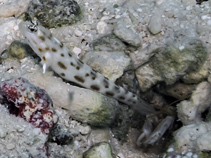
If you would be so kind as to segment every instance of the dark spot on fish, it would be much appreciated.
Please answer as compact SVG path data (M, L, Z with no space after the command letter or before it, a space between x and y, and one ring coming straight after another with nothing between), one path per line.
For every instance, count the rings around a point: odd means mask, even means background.
M60 75L64 77L66 75L64 73L60 73L62 74Z
M50 39L53 37L51 33L48 37Z
M136 97L135 93L134 95L133 93L133 97Z
M72 62L69 64L74 67L76 65Z
M61 56L64 57L64 54L62 52Z
M43 60L46 61L45 55L44 57L43 55Z
M93 90L99 91L100 90L99 86L95 85L91 85L90 88Z
M85 76L88 77L89 75L87 72Z
M57 49L55 48L50 49L54 52L57 52Z
M68 53L69 57L72 57L72 54L70 53Z
M62 62L58 62L59 67L63 69L67 69L67 68Z
M128 102L132 102L131 98L130 100L129 98Z
M39 36L39 38L43 41L45 41L45 37L43 36Z
M136 104L136 101L133 101L133 104Z
M79 82L84 83L86 81L82 78L84 77L78 76L74 76L75 79Z
M81 66L84 64L82 61L78 60L77 63L80 67Z
M115 95L114 94L113 92L105 92L106 95L111 97Z
M124 96L120 96L118 97L120 100L124 100L126 98Z
M42 52L44 51L40 48L37 49L41 52Z
M59 47L60 45L60 48L63 48L64 44L63 46L63 43L60 43Z
M75 68L78 70L81 68L78 66Z
M46 52L47 51L51 49L48 47L45 48Z
M103 83L105 87L105 88L109 88L109 81L105 78L104 77Z
M118 92L116 93L120 93L120 88L119 87L115 85L114 90Z
M91 71L90 75L91 75L92 80L95 80L96 78L96 72L95 71Z

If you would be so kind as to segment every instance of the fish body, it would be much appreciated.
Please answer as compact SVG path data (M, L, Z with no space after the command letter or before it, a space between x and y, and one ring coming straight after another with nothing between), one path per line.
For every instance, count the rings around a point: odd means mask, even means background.
M117 85L112 81L108 79L101 74L97 72L77 58L75 54L73 53L60 42L55 36L51 34L51 32L42 26L34 22L25 21L19 24L19 28L22 34L26 39L27 42L38 56L41 58L43 67L43 72L45 72L47 68L51 67L53 71L54 71L60 76L66 80L73 82L84 87L98 92L110 97L112 97L119 101L124 103L130 106L136 110L140 113L144 115L154 112L154 109L147 103L141 99L137 97L137 95L132 93Z

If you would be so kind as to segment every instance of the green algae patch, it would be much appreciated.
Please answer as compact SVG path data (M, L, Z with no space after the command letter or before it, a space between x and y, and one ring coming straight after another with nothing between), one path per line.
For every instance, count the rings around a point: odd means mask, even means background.
M206 48L200 40L196 39L185 39L185 41L180 42L181 46L180 47L178 43L173 43L173 42L166 45L165 47L159 48L156 50L156 54L150 64L153 69L155 74L161 76L167 85L173 84L179 78L190 72L197 71L202 65L205 61L207 57L207 50Z

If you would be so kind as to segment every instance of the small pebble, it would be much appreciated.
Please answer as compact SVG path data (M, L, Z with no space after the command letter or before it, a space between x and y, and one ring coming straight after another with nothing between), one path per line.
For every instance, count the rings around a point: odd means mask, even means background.
M180 46L179 49L179 50L183 50L185 47L184 46Z
M108 26L106 22L102 21L101 21L97 23L97 30L99 34L105 34L107 32L108 28Z
M206 15L205 15L201 16L202 21L203 20L206 20L208 16Z
M186 156L190 157L194 154L192 152L188 152L186 155Z
M14 29L16 32L19 28L19 26L17 24L15 27L14 25Z
M6 135L6 133L4 129L0 129L0 138L4 138Z
M156 11L152 16L150 19L148 26L149 31L154 35L155 35L161 32L161 13L158 11Z
M75 35L79 37L82 36L82 32L80 30L76 29L75 31Z
M14 143L10 143L6 144L6 148L10 150L14 149L15 147L15 143L13 142Z
M74 46L73 51L77 56L78 58L80 56L81 50L80 48L76 47L75 48Z
M86 135L90 133L91 129L90 126L79 126L79 130L82 135Z
M166 151L169 152L173 152L175 150L172 148L170 148Z
M194 154L193 157L194 158L198 158L198 155Z

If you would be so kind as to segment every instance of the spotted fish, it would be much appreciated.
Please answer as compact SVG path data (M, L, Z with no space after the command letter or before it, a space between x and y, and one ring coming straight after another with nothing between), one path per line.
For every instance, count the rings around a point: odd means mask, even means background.
M109 97L112 97L119 101L124 103L130 106L137 111L144 115L154 112L154 109L147 103L138 97L134 94L117 85L112 81L108 79L101 74L95 71L89 66L81 61L82 60L77 59L76 55L69 50L48 30L34 21L27 21L19 23L19 28L22 34L26 39L27 42L38 56L42 59L43 71L45 74L46 69L50 67L60 76L66 80L70 81L89 89L96 91Z

